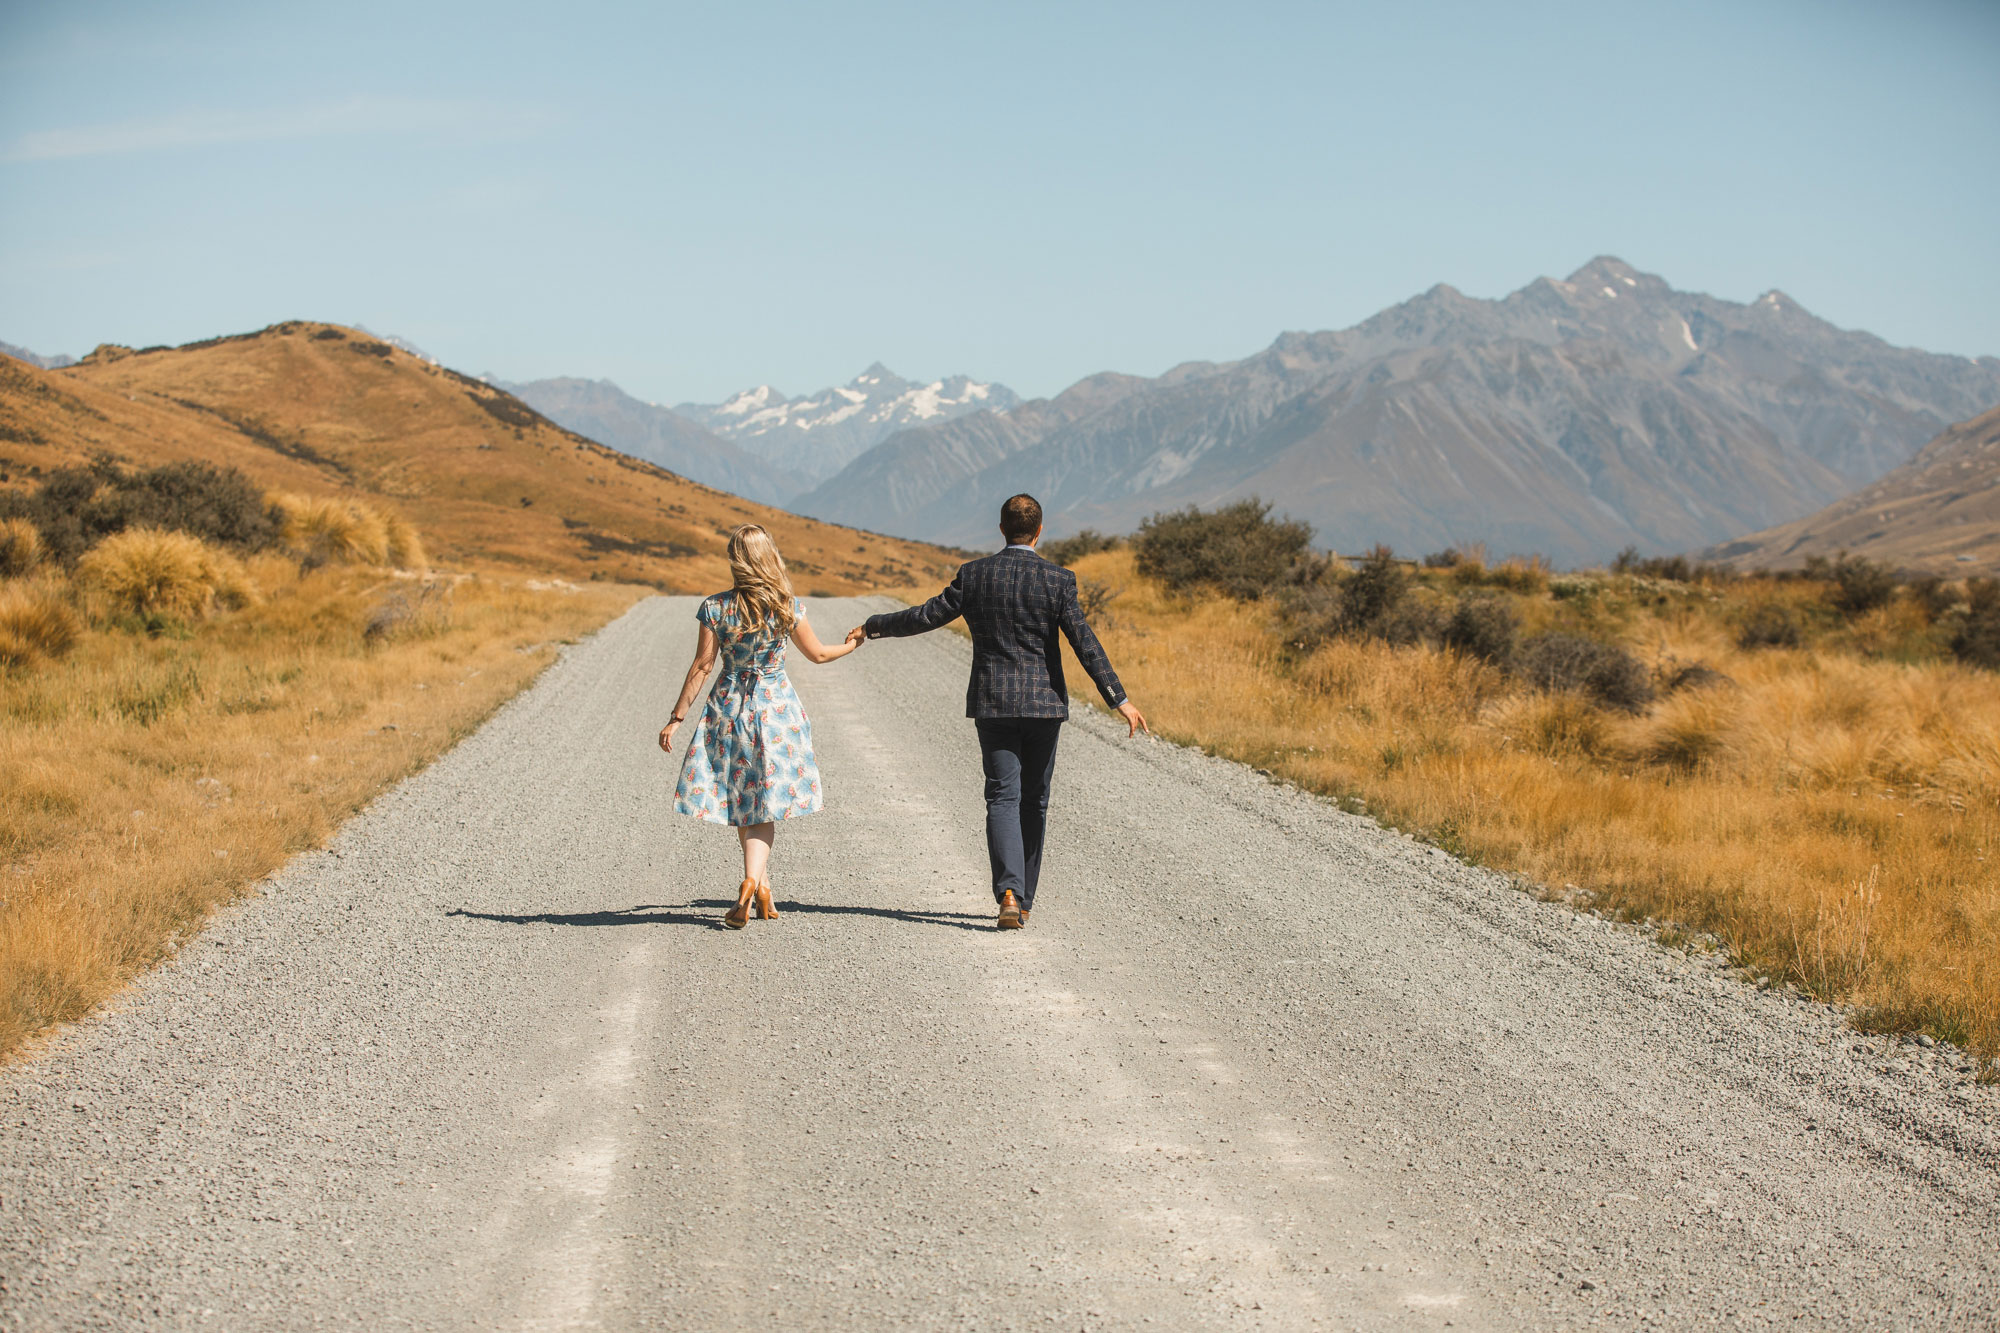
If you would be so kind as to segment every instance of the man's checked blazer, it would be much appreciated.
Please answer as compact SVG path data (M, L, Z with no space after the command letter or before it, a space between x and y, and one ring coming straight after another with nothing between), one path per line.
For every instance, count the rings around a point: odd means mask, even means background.
M1011 546L997 554L965 563L949 587L921 606L868 618L864 627L868 638L909 636L940 628L963 614L972 637L974 653L967 698L968 717L1067 719L1068 701L1058 635L1066 636L1108 706L1115 708L1127 697L1099 642L1080 611L1075 574L1023 546Z

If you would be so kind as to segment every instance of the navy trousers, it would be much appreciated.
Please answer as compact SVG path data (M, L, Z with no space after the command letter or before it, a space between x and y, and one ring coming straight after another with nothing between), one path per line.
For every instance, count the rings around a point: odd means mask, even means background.
M981 748L987 810L987 840L996 904L1010 890L1023 910L1032 908L1040 872L1050 788L1061 722L1056 719L978 719L975 724Z

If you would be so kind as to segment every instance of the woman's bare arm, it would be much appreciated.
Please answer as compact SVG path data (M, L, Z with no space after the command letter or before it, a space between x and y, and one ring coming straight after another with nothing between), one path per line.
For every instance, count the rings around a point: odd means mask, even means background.
M679 696L668 722L661 730L659 740L662 750L671 751L674 733L706 678L713 668L719 652L719 642L713 630L705 624L701 627L697 647Z
M818 640L808 621L801 619L794 624L792 640L808 660L816 664L823 664L840 658L855 650L860 640L851 634L846 642L838 646L829 647Z

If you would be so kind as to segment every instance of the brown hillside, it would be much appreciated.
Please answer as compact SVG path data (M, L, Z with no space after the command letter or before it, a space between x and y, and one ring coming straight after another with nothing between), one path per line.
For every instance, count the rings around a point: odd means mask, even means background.
M1861 490L1808 517L1712 548L1702 556L1747 569L1794 567L1813 555L1831 556L1844 550L1908 570L1963 574L2000 572L2000 407L1945 430L1908 461Z
M434 555L447 562L498 562L537 572L648 583L672 591L706 591L729 583L724 552L729 528L746 521L762 522L779 540L800 591L839 594L947 577L956 560L939 548L806 519L714 490L565 431L500 390L338 325L293 321L254 333L144 352L105 346L74 367L49 372L0 356L0 482L24 486L43 473L105 453L140 467L189 458L236 466L269 488L321 493L365 493L419 523Z

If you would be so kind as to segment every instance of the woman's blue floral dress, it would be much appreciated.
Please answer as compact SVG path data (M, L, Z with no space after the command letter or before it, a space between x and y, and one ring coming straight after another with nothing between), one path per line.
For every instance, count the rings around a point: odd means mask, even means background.
M742 625L733 591L707 597L697 611L697 621L714 631L719 641L718 676L691 739L676 793L675 811L714 823L743 827L818 812L822 804L820 775L813 750L811 725L784 668L785 638L771 623L753 632ZM804 620L804 603L794 600L795 615Z

